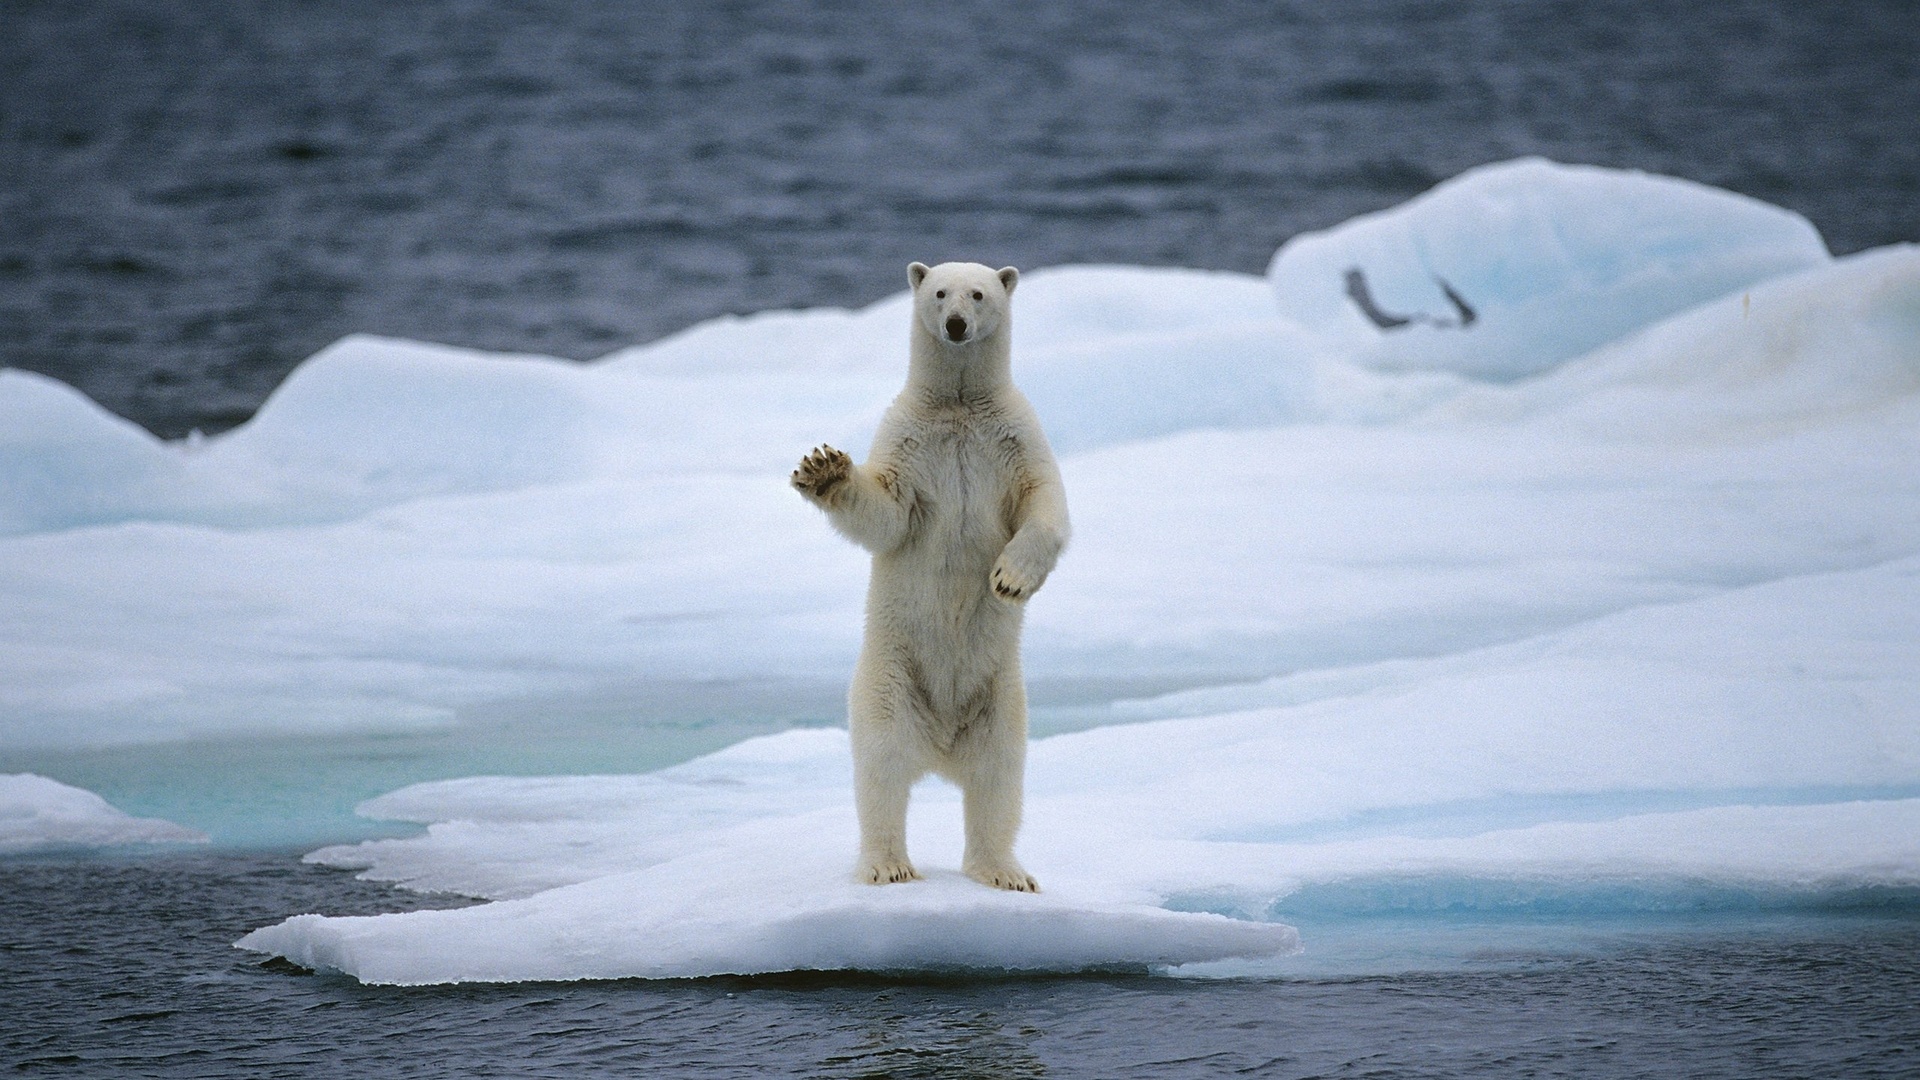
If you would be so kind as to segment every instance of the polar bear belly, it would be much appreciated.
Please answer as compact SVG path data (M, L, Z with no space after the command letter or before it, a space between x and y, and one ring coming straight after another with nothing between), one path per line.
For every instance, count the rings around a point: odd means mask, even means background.
M874 558L869 613L879 640L890 644L886 661L902 683L916 723L935 747L949 753L964 733L980 734L1008 677L1018 680L1017 654L1021 612L1019 606L993 597L990 580L993 564L1010 539L1010 481L1002 462L979 440L960 434L926 440L906 471L916 493L914 530L903 547Z

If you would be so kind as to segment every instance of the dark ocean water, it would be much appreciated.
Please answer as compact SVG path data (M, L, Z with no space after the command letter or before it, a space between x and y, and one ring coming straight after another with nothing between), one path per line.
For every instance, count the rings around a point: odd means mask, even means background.
M1667 2L1663 0L1147 4L1111 2L930 4L535 0L499 4L374 0L94 0L6 0L0 18L0 363L50 373L168 437L241 422L298 361L352 331L589 359L726 312L866 303L902 288L908 260L973 259L1025 268L1102 261L1258 271L1286 237L1395 204L1473 165L1530 154L1673 174L1750 194L1807 214L1839 253L1920 236L1920 6L1909 0Z
M1440 970L1363 977L1218 980L1133 976L993 980L830 976L430 988L377 988L313 974L228 947L243 931L301 909L358 914L417 906L402 894L297 863L291 853L217 853L138 858L0 860L0 892L8 908L0 945L0 1063L18 1074L93 1077L803 1076L816 1077L1517 1077L1864 1078L1920 1076L1920 919L1910 910L1749 920L1654 920L1578 948L1491 950Z
M971 259L1027 267L1103 261L1258 271L1286 237L1397 203L1470 166L1526 154L1663 172L1738 190L1807 214L1839 253L1920 237L1920 3L1407 2L1146 4L450 3L265 0L247 3L0 0L0 363L51 373L168 437L240 423L297 362L349 331L588 358L728 312L865 303L900 289L908 260ZM841 977L394 990L302 973L229 948L244 932L295 913L400 911L421 899L298 863L298 852L225 850L144 856L51 856L0 860L0 1068L64 1076L1465 1076L1920 1077L1920 921L1911 906L1877 913L1725 914L1540 934L1482 925L1484 939L1559 943L1487 949L1429 971L1211 982L1155 977L920 981ZM1384 921L1340 928L1347 937L1432 931Z

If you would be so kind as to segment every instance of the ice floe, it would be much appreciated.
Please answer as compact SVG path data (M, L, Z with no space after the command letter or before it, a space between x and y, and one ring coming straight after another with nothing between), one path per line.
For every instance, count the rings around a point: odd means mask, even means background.
M133 817L115 808L98 795L36 774L0 774L0 856L70 848L101 848L156 844L205 843L206 835L162 819Z

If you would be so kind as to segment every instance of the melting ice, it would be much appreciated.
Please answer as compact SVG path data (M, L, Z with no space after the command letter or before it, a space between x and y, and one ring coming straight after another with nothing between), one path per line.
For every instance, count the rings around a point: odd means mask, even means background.
M1397 209L1289 242L1266 276L1085 266L1029 274L1016 313L1016 372L1062 453L1076 542L1028 614L1029 678L1183 688L1088 705L1033 745L1022 856L1047 891L1004 896L961 880L958 796L935 783L917 793L911 831L927 883L876 890L847 883L854 836L844 734L819 728L770 736L645 776L475 778L411 786L366 804L367 815L428 826L422 836L323 849L309 857L387 881L493 899L477 907L361 918L299 917L248 935L242 945L378 983L551 979L844 968L990 967L1023 970L1172 967L1314 949L1314 920L1391 912L1816 908L1912 896L1920 878L1920 251L1903 245L1833 261L1804 219L1746 198L1665 178L1524 161L1472 171ZM783 483L795 455L821 441L862 448L904 367L905 296L859 311L776 312L720 321L586 365L351 337L305 363L247 426L195 446L163 445L38 376L0 372L0 746L103 745L241 732L328 732L456 723L474 708L510 708L560 724L582 694L644 702L669 681L771 678L843 686L857 645L865 565Z

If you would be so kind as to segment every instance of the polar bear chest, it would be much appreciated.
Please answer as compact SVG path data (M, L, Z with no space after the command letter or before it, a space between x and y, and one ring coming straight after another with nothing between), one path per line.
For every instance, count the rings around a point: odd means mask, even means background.
M906 448L903 474L913 494L914 526L907 544L922 555L940 558L957 571L990 564L1011 537L1015 497L1017 444L987 426L956 422L927 429Z

